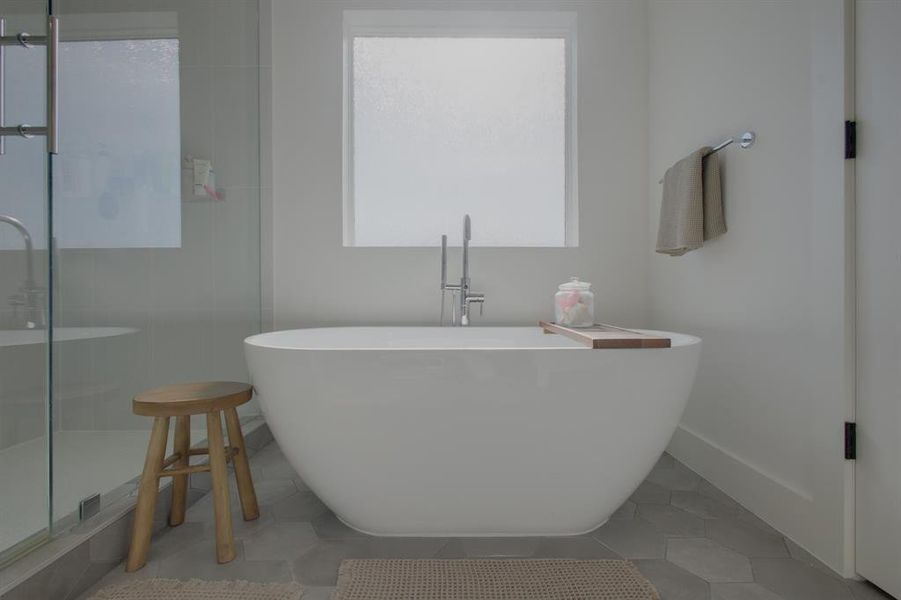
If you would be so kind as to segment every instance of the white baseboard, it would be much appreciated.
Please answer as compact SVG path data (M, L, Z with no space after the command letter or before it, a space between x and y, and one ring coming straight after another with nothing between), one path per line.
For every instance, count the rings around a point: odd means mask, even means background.
M825 557L830 551L818 551L822 524L817 522L813 497L807 492L784 481L736 455L700 434L680 424L670 441L668 452L735 500L837 573L844 571L839 552L833 561Z

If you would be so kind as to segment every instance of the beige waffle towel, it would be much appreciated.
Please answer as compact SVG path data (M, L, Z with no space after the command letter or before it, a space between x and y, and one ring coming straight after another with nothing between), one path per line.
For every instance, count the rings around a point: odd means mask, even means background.
M704 241L713 239L726 232L722 199L719 166L716 154L704 155L712 150L709 146L697 150L679 161L666 171L663 182L663 192L656 252L674 256L678 256L703 246Z

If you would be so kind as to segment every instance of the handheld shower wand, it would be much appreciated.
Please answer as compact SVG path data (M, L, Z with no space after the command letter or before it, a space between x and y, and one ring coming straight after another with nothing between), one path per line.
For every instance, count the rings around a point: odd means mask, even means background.
M442 233L441 240L441 309L440 313L439 326L443 326L446 300L447 282L447 235Z

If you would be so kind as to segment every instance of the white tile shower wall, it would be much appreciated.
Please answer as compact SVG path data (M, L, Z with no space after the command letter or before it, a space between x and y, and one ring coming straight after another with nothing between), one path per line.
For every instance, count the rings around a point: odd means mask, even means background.
M257 8L256 0L140 0L128 3L106 0L61 4L59 11L64 24L66 14L159 11L178 12L182 155L211 159L217 174L217 186L224 190L224 202L193 201L189 185L183 185L181 249L130 249L62 250L58 257L57 326L117 326L135 328L138 332L115 338L57 344L55 422L64 429L121 429L147 426L146 420L131 415L130 397L148 386L198 379L247 379L241 340L260 330L260 259L259 88ZM0 448L43 434L43 361L25 359L22 353L43 351L35 347L2 351L15 357L0 364L0 422L11 425L0 430ZM0 272L13 276L0 278L0 300L9 296L20 283L19 271L24 269L24 252L0 250ZM255 403L242 409L245 414L259 412Z
M272 3L272 123L273 189L273 299L275 328L341 324L438 323L438 248L344 248L342 240L342 10L357 8L423 8L423 2L398 0L338 0L331 2L276 0ZM428 2L428 9L574 10L578 12L578 81L580 248L475 248L472 253L473 284L488 296L482 324L533 323L552 314L552 300L557 284L576 274L596 284L598 318L633 326L645 325L647 318L647 183L643 175L646 163L647 57L646 3L578 1L448 1ZM459 252L451 252L451 276L458 276Z
M671 162L693 149L750 128L758 131L759 141L750 151L730 148L722 153L728 234L679 259L654 254L651 260L652 325L701 335L704 346L696 387L671 448L673 454L847 577L852 574L848 551L849 468L842 459L842 424L850 407L853 351L851 260L843 161L842 136L847 82L844 78L844 0L796 0L789 2L710 2L654 0L650 9L650 230L655 233L661 189L656 182Z

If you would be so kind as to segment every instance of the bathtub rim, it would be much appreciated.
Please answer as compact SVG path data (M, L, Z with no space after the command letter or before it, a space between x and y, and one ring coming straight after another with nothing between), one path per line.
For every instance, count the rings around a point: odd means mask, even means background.
M311 351L324 352L338 351L342 352L355 351L449 351L530 351L593 350L579 342L559 336L553 339L557 341L564 341L567 345L474 345L417 345L403 346L375 345L363 343L356 345L344 345L329 347L320 345L295 343L294 345L272 343L271 338L288 334L319 333L331 330L385 330L394 329L409 330L416 329L457 331L461 328L420 325L354 325L348 326L313 327L276 330L252 335L244 339L245 347L274 350ZM671 338L672 344L671 348L599 349L592 349L596 351L637 350L660 351L670 351L701 344L702 338L689 334L660 330L637 328L630 328L636 332ZM477 326L465 329L465 331L492 330L540 330L539 326Z

